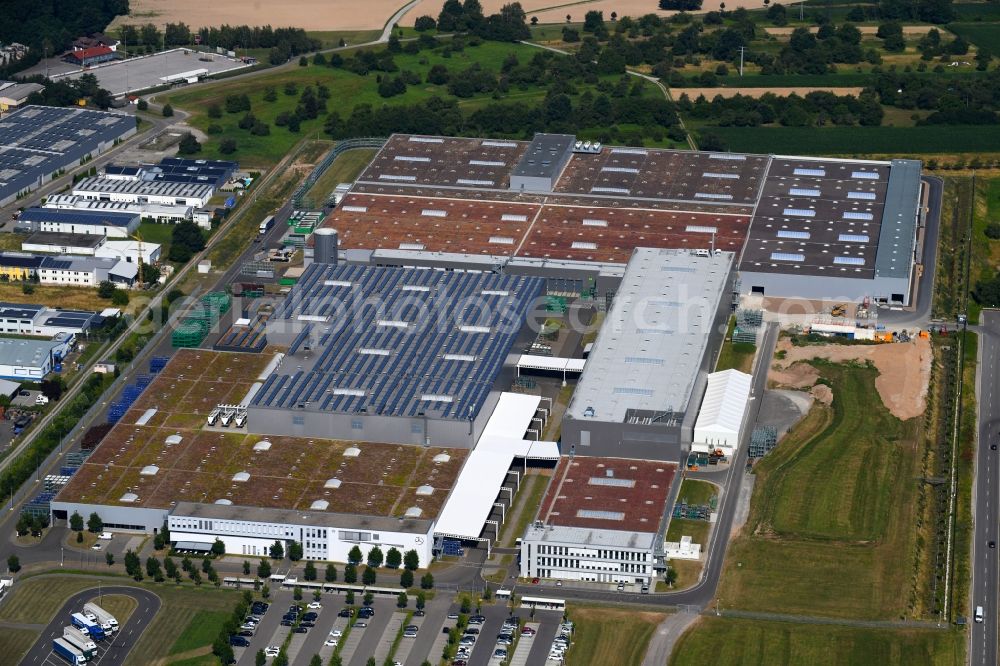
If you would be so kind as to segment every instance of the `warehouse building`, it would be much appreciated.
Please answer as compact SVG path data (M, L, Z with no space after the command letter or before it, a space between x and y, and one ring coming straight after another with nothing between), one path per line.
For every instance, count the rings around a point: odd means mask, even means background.
M63 255L82 255L100 258L121 260L131 263L141 262L148 264L156 263L160 260L161 246L155 243L126 240L108 240L107 237L92 234L59 233L37 232L22 242L22 252L51 253Z
M249 404L248 425L251 432L472 448L479 437L502 389L510 385L516 371L511 359L535 337L526 320L535 300L542 294L542 279L510 275L313 263L266 324L269 343L288 347L287 355Z
M101 177L92 177L84 179L73 186L72 194L89 200L141 204L154 204L191 207L199 208L205 206L213 194L215 188L207 183L177 183L153 180L126 181Z
M48 197L44 206L45 209L75 210L79 211L128 214L143 220L166 223L192 219L194 208L190 206L143 203L137 203L98 201L72 195L53 195ZM106 234L112 236L122 236L121 231Z
M752 391L752 376L734 369L709 373L705 393L694 428L692 451L707 452L719 450L726 456L734 455L743 431L743 424Z
M57 172L73 169L88 159L105 152L116 143L133 135L136 131L134 118L123 114L72 108L26 106L4 116L0 121L0 144L5 148L0 154L0 206L5 206L15 201L19 196L31 191L50 181Z
M37 340L0 337L0 379L39 381L51 372L54 364L71 350L75 340L73 334L59 333L50 340Z
M129 287L133 285L137 276L137 266L128 262L116 259L81 256L55 256L17 252L0 252L0 279L9 280L36 280L41 284L77 286L95 286L105 280Z
M563 457L557 467L535 520L525 531L520 548L520 576L608 583L652 585L658 569L662 567L662 550L659 546L666 527L667 508L670 503L677 466L660 462L600 457Z
M141 223L140 214L119 211L85 210L48 206L58 206L61 201L65 199L66 195L57 195L49 198L46 207L34 207L24 210L16 221L15 230L24 233L38 232L79 235L83 234L114 238L125 238L135 233Z
M98 512L107 528L157 533L167 521L173 542L182 542L186 548L209 550L216 537L223 541L229 554L263 556L275 541L296 541L303 545L305 559L346 561L351 547L416 550L423 566L431 560L434 525L466 461L466 450L278 435L260 436L229 428L206 426L206 417L219 403L238 403L255 392L276 361L274 356L183 349L178 351L50 504L55 518Z
M36 83L18 83L7 81L0 81L0 116L23 106L27 101L31 94L43 91L46 86Z
M630 261L566 411L562 427L562 447L564 454L678 461L691 440L692 428L706 379L722 341L721 330L730 311L733 254L723 252L668 250L637 248Z
M758 205L740 265L742 292L766 296L859 301L867 296L880 303L910 305L912 280L919 262L917 238L921 223L921 162L912 160L893 160L889 162L869 162L825 159L773 158L763 194Z

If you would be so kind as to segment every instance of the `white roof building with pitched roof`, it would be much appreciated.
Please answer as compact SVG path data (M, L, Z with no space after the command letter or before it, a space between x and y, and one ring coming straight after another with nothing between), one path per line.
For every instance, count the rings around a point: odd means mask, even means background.
M698 450L700 445L703 450L721 448L728 456L737 447L743 422L750 396L752 375L732 369L709 374L704 398L695 424L693 443L694 450Z

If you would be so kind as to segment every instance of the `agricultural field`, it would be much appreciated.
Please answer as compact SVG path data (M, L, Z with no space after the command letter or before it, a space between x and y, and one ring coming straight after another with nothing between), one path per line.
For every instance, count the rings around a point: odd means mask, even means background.
M916 506L916 474L919 469L919 420L899 421L878 401L873 401L877 371L871 367L813 361L822 381L832 387L833 406L820 405L756 468L758 477L746 530L731 545L718 595L729 607L749 610L866 619L889 619L908 615L916 536L912 527Z
M112 25L153 22L157 25L183 22L195 29L204 26L239 25L264 26L262 25L305 27L319 31L367 31L382 28L387 21L402 5L398 0L376 0L360 4L346 0L289 0L279 3L249 3L232 0L220 0L208 3L191 0L131 0L129 15L116 18Z
M711 663L715 666L770 666L808 664L822 664L826 666L845 666L859 664L878 664L882 666L953 666L964 662L963 632L956 630L914 629L877 629L785 623L724 617L702 616L694 627L681 638L670 661L670 666L700 666Z
M38 632L33 630L8 628L5 627L0 633L0 654L4 655L5 659L9 659L11 663L17 663L21 656L27 652L38 638Z
M821 128L799 127L703 127L702 134L709 132L719 137L729 150L741 152L787 154L865 156L890 154L897 157L906 155L972 153L1000 153L1000 132L989 132L978 126L958 126L944 128L930 126L920 127L837 127Z
M103 299L98 296L96 287L69 287L57 285L31 285L31 293L25 293L20 282L10 283L0 282L0 302L36 304L41 303L53 308L91 310L99 312L108 307L112 307L110 299Z
M964 38L972 44L979 48L987 49L994 54L1000 54L1000 24L994 23L953 23L948 25L948 29Z
M567 609L568 618L575 623L573 643L567 654L567 662L576 666L606 666L610 664L640 664L650 639L656 628L666 615L661 613L621 610L602 607L587 607L570 605Z

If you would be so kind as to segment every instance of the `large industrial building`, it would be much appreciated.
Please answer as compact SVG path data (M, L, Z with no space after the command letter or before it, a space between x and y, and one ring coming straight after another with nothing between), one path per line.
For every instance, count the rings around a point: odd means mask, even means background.
M103 320L97 312L54 309L43 305L8 303L0 302L0 329L3 333L33 336L53 337L61 333L72 335L83 333L93 327L101 324Z
M677 461L689 439L704 381L716 358L731 303L732 253L687 251L638 248L629 263L564 416L562 431L562 451L582 455Z
M52 371L54 365L70 351L75 341L75 335L60 332L50 340L0 337L0 378L16 380L38 382Z
M534 522L526 530L520 548L520 574L526 578L538 577L597 582L651 585L662 564L662 535L665 531L666 513L677 469L675 465L649 461L577 456L561 458Z
M57 172L75 168L88 159L105 152L117 142L136 133L135 119L125 114L70 108L27 106L3 116L0 120L0 143L4 148L0 155L0 206L5 206L15 201L18 196L31 191L50 181Z
M24 233L40 232L68 234L84 234L115 238L126 238L134 234L140 225L141 219L139 214L115 211L83 210L48 206L28 208L20 213L15 225L15 230ZM68 195L59 195L50 199L63 198Z
M324 224L338 230L343 250L410 251L539 260L627 263L633 248L719 249L735 253L741 293L793 298L862 300L908 305L920 257L921 201L920 163L912 160L872 161L681 151L582 144L571 136L538 134L532 142L401 135L392 136Z
M535 337L525 322L530 309L543 290L540 278L483 273L373 267L318 263L311 265L267 322L267 341L289 348L280 368L268 378L249 406L248 426L252 432L371 441L388 441L473 448L502 390L509 386L515 372L511 359Z

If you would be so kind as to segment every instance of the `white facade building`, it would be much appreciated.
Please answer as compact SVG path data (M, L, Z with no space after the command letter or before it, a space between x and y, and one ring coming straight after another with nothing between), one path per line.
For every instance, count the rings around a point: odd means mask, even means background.
M204 207L214 193L214 189L211 185L199 183L180 183L164 181L150 181L144 180L136 181L118 180L101 177L86 178L75 185L72 191L73 195L96 201L120 202L144 204L156 204L177 206Z
M527 528L521 544L520 576L526 578L536 577L611 583L650 584L654 577L654 547L657 534L624 531L535 524Z
M153 264L159 262L161 254L161 245L145 241L141 243L131 240L126 241L108 241L96 250L95 256L99 258L107 258L123 260L129 263L136 263L140 260L146 264Z
M184 205L170 205L160 204L99 201L72 195L54 195L47 198L44 207L61 209L133 213L143 219L164 223L169 223L192 218L193 207ZM126 237L121 233L108 233L108 236Z
M356 545L365 553L374 546L379 546L384 552L393 546L401 552L413 549L418 553L422 566L432 561L433 524L432 520L325 513L317 504L315 510L297 511L216 504L205 504L180 502L168 518L171 540L212 544L217 537L225 543L227 554L264 556L276 540L286 544L293 540L303 544L304 559L343 562L347 562L349 551Z
M752 376L732 369L709 374L704 398L695 424L692 451L707 452L717 449L722 450L725 455L731 456L737 447L740 439L741 429L751 392Z

